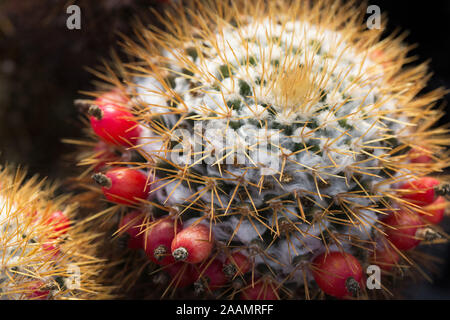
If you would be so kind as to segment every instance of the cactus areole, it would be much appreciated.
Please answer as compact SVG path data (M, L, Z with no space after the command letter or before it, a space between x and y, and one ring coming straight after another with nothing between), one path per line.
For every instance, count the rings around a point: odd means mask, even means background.
M238 279L249 292L255 279L263 278L277 288L277 297L312 296L312 290L319 290L313 275L313 258L328 252L341 252L365 267L381 241L387 241L393 252L413 249L421 240L411 231L428 223L420 217L428 215L423 209L445 193L446 178L434 179L431 175L447 167L446 129L433 127L443 112L429 107L443 96L444 90L438 89L424 96L416 95L426 84L427 75L425 64L406 68L408 50L400 37L391 36L380 42L382 30L368 30L361 23L366 11L360 11L354 2L318 1L311 5L308 1L186 1L174 6L163 21L164 29L141 29L138 42L126 41L125 48L135 61L119 66L121 83L110 81L129 96L128 109L137 125L139 135L130 150L139 156L137 162L115 163L124 167L136 167L152 176L147 188L153 200L145 205L151 212L183 223L183 229L175 235L170 249L174 260L195 264L220 259L227 262L225 269L229 284ZM340 292L328 291L337 296L360 297L356 293L361 274L340 286ZM245 273L232 270L236 266L231 257L235 247L248 259ZM429 218L445 206L440 198L439 206L427 209ZM397 216L402 212L417 212L414 221ZM190 232L196 226L205 226L205 230ZM104 178L104 192L109 182Z

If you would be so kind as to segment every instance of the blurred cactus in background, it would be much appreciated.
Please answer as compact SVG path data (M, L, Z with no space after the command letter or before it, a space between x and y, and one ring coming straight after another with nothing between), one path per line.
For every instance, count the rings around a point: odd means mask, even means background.
M25 181L25 171L20 169L15 172L9 167L0 169L0 251L2 256L0 278L0 298L5 299L109 299L113 298L112 289L102 284L102 271L107 263L97 258L101 234L86 231L83 226L74 219L74 205L67 205L67 197L52 198L54 187L40 181L35 177Z

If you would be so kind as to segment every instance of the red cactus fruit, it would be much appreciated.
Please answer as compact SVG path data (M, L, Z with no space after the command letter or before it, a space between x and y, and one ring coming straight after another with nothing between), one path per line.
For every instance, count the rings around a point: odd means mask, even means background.
M112 91L96 99L95 103L89 108L89 111L91 126L95 133L105 142L114 145L130 146L134 145L138 138L141 130L136 122L130 119L134 116L124 105L127 101L126 97L125 97L116 91Z
M44 251L50 254L50 258L56 258L60 251L58 244L56 239L61 236L67 233L71 223L70 219L61 211L55 211L46 219L45 223L49 225L53 226L52 232L46 236L46 240L42 243L42 247ZM32 216L36 216L38 213L36 210Z
M251 263L247 256L239 252L234 252L228 257L227 258L224 264L224 268L223 269L226 276L230 278L234 278L237 275L243 275L249 271L250 271L251 267Z
M424 211L428 212L427 213L427 214L420 212L419 213L424 219L430 223L435 224L439 224L442 220L444 216L446 205L446 199L442 196L438 196L434 202L424 208Z
M195 276L195 270L191 264L180 261L175 263L171 265L166 266L165 270L170 276L172 280L170 285L176 288L183 288L188 286L194 283L196 279Z
M121 220L119 226L119 230L124 230L129 235L128 244L129 249L140 249L143 247L144 233L141 233L142 226L144 222L144 219L142 213L138 211L134 211L125 215Z
M242 290L240 298L242 300L277 300L279 299L277 290L275 286L270 282L259 281L255 283L254 282L254 286L250 285Z
M196 268L196 279L197 277L196 285L196 289L197 293L202 291L209 290L213 291L219 289L224 286L227 282L227 278L223 270L223 263L217 259L213 259L215 260L205 262L200 266L198 270ZM204 287L207 286L207 288Z
M138 199L147 199L150 191L150 187L147 183L147 176L141 171L123 167L121 168L115 168L107 171L105 174L97 173L93 175L93 179L102 186L102 190L105 196L109 201L121 204L131 205L138 202Z
M96 99L96 104L100 106L104 106L110 104L115 104L121 106L125 106L129 101L129 100L125 93L123 92L119 89L116 88L112 90L103 94Z
M121 158L114 152L113 148L102 141L99 141L94 148L95 155L95 159L98 160L98 161L93 170L97 172L101 170L105 167L108 162L112 162L117 161Z
M428 148L422 147L421 149L415 148L411 149L408 153L409 158L411 163L424 163L424 164L432 162L432 159L430 155L425 151L429 149Z
M30 291L25 294L28 299L44 300L47 299L50 294L50 291L48 290L43 289L44 284L41 280L33 282L30 286Z
M339 298L352 297L356 297L364 286L362 268L357 259L352 254L340 252L334 251L336 252L324 253L316 257L313 261L313 265L312 272L315 280L320 288L327 294Z
M408 250L414 248L422 241L415 236L418 230L423 224L421 220L417 214L404 211L405 210L401 210L394 213L392 213L382 220L385 224L389 226L384 229L387 235L387 239L400 250ZM391 227L396 229L389 228Z
M60 249L55 240L48 240L43 243L42 244L42 249L46 252L46 256L50 258L50 259L54 259L57 258L60 252Z
M201 224L187 227L177 234L171 244L171 252L176 261L185 261L191 263L198 263L203 261L210 256L214 244L212 235L210 236L210 231L208 226Z
M175 260L171 254L171 245L174 238L177 233L180 232L181 227L179 223L175 226L174 220L165 218L158 221L157 220L147 232L145 246L145 251L150 260L159 265L167 265L171 264L175 262Z
M398 253L393 249L385 248L381 248L383 249L379 249L373 254L372 259L373 264L375 264L379 266L382 270L389 271L397 264L400 259L400 257Z
M436 179L431 177L423 177L416 180L406 182L398 188L403 190L401 196L401 198L408 200L413 203L419 205L427 205L432 203L435 199L435 192L434 188L441 183Z
M55 234L48 237L51 239L53 239L64 234L66 234L70 226L70 219L61 211L56 211L51 214L46 222L50 225L54 226L53 230Z

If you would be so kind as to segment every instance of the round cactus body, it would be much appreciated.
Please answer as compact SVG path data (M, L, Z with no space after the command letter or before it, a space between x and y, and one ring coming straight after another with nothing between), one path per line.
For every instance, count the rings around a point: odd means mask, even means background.
M80 225L71 219L74 208L68 206L61 212L62 199L51 199L51 189L45 187L34 178L24 182L26 175L22 172L13 173L10 168L0 169L0 251L2 258L0 265L0 299L41 299L103 299L113 297L111 289L106 286L101 285L101 273L104 263L96 257L98 246L95 242L101 235L85 231Z
M440 198L438 207L432 205L446 191L446 177L429 177L448 166L445 129L432 127L443 114L432 106L445 92L439 89L421 97L417 94L427 83L426 65L406 68L408 49L399 37L388 37L380 42L382 30L367 30L359 21L366 11L359 11L353 2L319 1L312 5L307 1L235 1L197 1L176 6L162 21L165 30L139 28L140 42L126 41L126 48L137 62L119 65L119 77L111 76L111 83L129 96L128 108L139 127L139 136L126 152L132 152L131 161L115 161L110 165L144 170L152 177L141 189L150 193L138 203L153 221L167 217L183 226L175 231L172 249L173 258L191 264L195 268L208 262L224 264L228 284L219 286L222 292L233 292L232 296L255 296L255 283L270 283L269 297L276 298L304 296L310 298L323 287L314 280L314 260L321 256L322 268L332 273L333 266L327 266L328 257L338 254L351 256L363 272L379 247L392 252L386 264L400 268L398 255L411 264L406 251L420 244L433 242L439 235L430 222L439 222L446 198ZM190 260L190 251L177 242L180 237L185 244L199 243L190 249L200 251L199 257ZM235 251L241 253L244 273L236 270ZM350 292L344 285L335 296L342 297ZM362 284L359 297L371 295ZM188 232L201 226L203 232ZM150 231L154 222L150 222L146 226ZM425 218L438 215L436 220ZM357 282L364 278L359 273Z

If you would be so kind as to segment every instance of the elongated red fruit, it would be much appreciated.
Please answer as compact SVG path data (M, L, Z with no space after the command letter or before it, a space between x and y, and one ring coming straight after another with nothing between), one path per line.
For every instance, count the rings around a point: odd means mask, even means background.
M71 223L70 219L61 211L55 211L43 222L53 227L52 228L51 232L45 236L47 237L42 244L43 250L47 253L50 258L55 258L60 254L60 249L57 238L62 236L67 233ZM38 213L37 211L32 215L36 216Z
M372 264L378 265L380 268L386 271L390 271L398 262L400 258L399 254L393 249L383 248L376 250L372 257Z
M339 252L335 251L335 252L324 253L316 257L313 261L313 265L312 272L315 280L319 287L327 294L338 298L353 297L357 297L360 291L363 287L363 273L362 268L358 260L352 255L348 253Z
M53 230L54 234L50 235L49 236L50 239L53 239L63 235L66 234L70 226L70 219L61 211L54 211L49 217L46 222L50 225L53 226Z
M215 259L212 261L207 261L200 265L196 273L197 273L196 278L197 278L196 285L196 292L202 292L208 290L213 291L219 289L224 286L227 282L227 278L223 270L223 264L219 259Z
M227 258L224 264L224 272L226 276L230 278L234 278L237 275L243 275L249 271L250 271L251 267L251 263L247 256L239 252L235 252L231 254L231 256Z
M114 147L112 147L108 145L102 141L99 141L94 148L95 155L94 153L95 158L98 162L95 164L94 171L97 172L101 170L105 167L108 162L112 162L117 161L120 159L119 155L114 151Z
M171 252L176 261L185 261L191 263L198 263L203 261L210 256L213 246L213 235L210 240L210 231L208 226L201 224L187 227L177 234L171 244Z
M171 219L163 218L154 222L154 223L147 232L145 246L145 251L150 260L159 265L167 265L176 262L171 253L171 245L174 238L176 234L180 232L181 228L180 222L179 224L178 222L175 228L175 222Z
M241 293L240 299L243 300L279 300L276 287L272 283L268 282L259 281L254 284L253 288L251 285L250 285L243 289Z
M442 196L438 196L436 200L428 206L422 209L428 214L421 213L423 212L418 212L424 219L430 223L435 224L439 224L442 220L444 216L446 205L446 199Z
M129 101L129 100L125 93L118 89L114 89L110 91L103 94L96 99L96 104L102 106L110 104L114 104L117 105L122 106L126 105Z
M415 247L419 244L421 240L416 237L417 230L423 225L422 221L417 214L411 212L407 212L403 210L399 210L394 213L392 213L382 220L386 224L394 228L386 227L385 232L387 235L387 239L400 250L407 250L411 249Z
M132 114L125 106L128 100L125 96L118 91L115 90L97 98L94 104L90 107L89 111L91 126L95 133L105 142L114 145L130 146L134 145L139 137L141 130L137 122L131 120L133 116Z
M192 264L187 263L183 262L176 262L176 263L169 265L165 268L166 271L170 276L172 280L171 282L171 286L177 288L183 288L188 286L194 283L196 279L195 276L195 271Z
M432 159L428 152L425 151L429 149L423 147L423 148L420 149L416 148L411 149L408 154L411 163L428 163L432 162Z
M50 294L50 291L48 290L43 289L44 283L39 280L32 283L31 283L30 287L30 291L25 294L27 298L34 300L43 300L47 299Z
M60 252L60 248L57 242L57 240L53 239L49 239L42 243L42 248L45 252L47 257L52 258L50 259L55 259L59 256Z
M141 249L143 246L144 234L142 231L142 226L144 222L143 214L138 211L134 211L125 215L121 220L119 226L119 230L125 231L129 235L128 244L129 249Z
M432 203L435 199L435 192L434 188L441 183L436 179L431 177L423 177L419 179L407 182L401 185L399 189L402 190L401 194L401 198L406 199L415 204L420 205L427 205Z
M108 171L105 174L97 173L92 176L95 181L102 186L102 190L105 196L109 201L121 204L126 204L128 205L137 203L139 199L147 199L150 191L150 187L147 183L147 176L141 171L125 167L123 168L115 168Z

